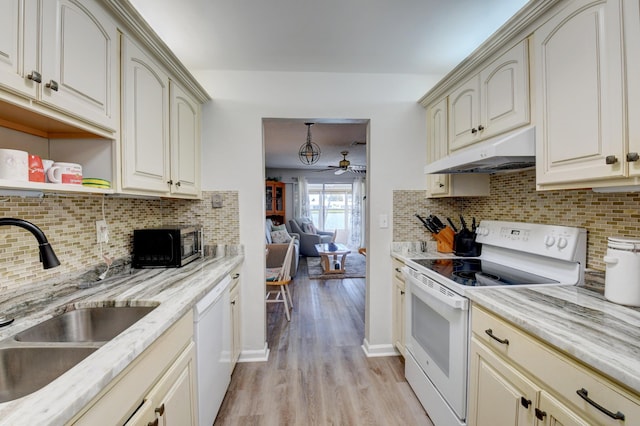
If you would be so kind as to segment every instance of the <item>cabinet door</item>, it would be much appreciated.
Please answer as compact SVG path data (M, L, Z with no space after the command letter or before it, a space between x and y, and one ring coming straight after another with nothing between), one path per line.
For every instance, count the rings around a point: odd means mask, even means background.
M42 4L42 26L40 55L42 72L41 99L44 103L57 107L110 130L117 130L119 122L118 82L119 70L118 32L115 24L95 1L60 0L44 0Z
M448 111L449 129L449 151L456 150L472 144L479 140L478 126L480 123L480 77L476 75L464 83L449 95L449 107Z
M169 107L169 79L163 70L141 49L129 39L125 39L123 45L124 71L123 91L124 97L122 123L122 185L124 189L142 190L146 192L165 193L169 192Z
M625 55L627 82L627 114L629 153L628 163L630 176L640 176L640 121L636 118L640 116L640 79L636 78L640 73L640 41L640 3L632 1L625 3L624 15L625 47L626 57ZM634 154L639 155L639 159L637 161Z
M36 0L3 0L0 4L0 86L5 89L35 98L38 85L26 76L36 70L36 51L38 30L37 25L37 8L38 4Z
M447 109L447 98L445 98L435 104L427 108L427 151L428 155L427 162L430 163L444 157L448 154ZM427 177L427 190L429 196L444 195L449 193L450 176L445 174L429 174Z
M481 89L481 126L477 129L482 138L487 138L530 123L528 63L528 41L526 39L509 50L480 73Z
M534 34L534 43L536 71L536 118L537 184L558 183L621 176L625 175L623 120L621 22L621 0L575 0L544 24Z
M394 287L393 314L393 342L398 351L404 356L405 352L405 283L395 278L393 280Z
M241 340L240 291L240 274L236 271L232 277L234 281L230 290L231 318L231 337L232 341L231 348L231 374L241 354Z
M172 183L171 190L175 194L194 195L199 195L200 191L200 111L199 104L195 101L179 86L172 81L170 85L171 91L171 178Z
M550 426L590 426L594 424L591 421L585 420L568 407L560 402L547 392L541 391L540 398L539 407L536 411L536 417L540 420L539 425Z
M469 426L488 426L535 425L535 409L538 398L538 388L514 367L501 359L474 338L472 338L471 347L469 397L469 413L468 420Z

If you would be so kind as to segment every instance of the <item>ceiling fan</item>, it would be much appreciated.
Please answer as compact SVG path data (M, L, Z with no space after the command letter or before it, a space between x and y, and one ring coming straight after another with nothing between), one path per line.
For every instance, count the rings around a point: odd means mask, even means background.
M334 173L336 175L340 175L346 172L349 172L355 174L366 174L366 166L360 165L351 165L350 161L345 158L350 153L346 151L341 151L341 155L343 155L343 159L339 161L338 166L327 166L330 168L324 170L335 170Z

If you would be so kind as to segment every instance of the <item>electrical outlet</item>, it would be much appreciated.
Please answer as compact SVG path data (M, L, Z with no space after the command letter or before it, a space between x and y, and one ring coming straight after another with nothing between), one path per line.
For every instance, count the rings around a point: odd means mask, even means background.
M103 220L98 220L100 221L96 221L96 234L97 242L100 243L107 243L109 238L108 231L107 223Z

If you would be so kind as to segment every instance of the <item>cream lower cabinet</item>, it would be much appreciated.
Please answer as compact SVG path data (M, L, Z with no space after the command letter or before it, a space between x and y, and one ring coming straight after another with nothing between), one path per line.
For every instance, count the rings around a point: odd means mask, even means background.
M622 12L624 0L573 0L536 30L533 35L534 42L536 102L536 179L539 189L570 188L616 185L615 179L628 176L627 150L625 140L625 111Z
M79 425L114 424L139 425L193 426L197 425L197 404L195 366L195 345L193 341L193 315L190 311L138 357L120 374L76 417L68 424Z
M0 98L29 110L57 118L75 118L111 132L117 131L119 124L119 44L118 33L115 23L99 3L93 0L80 1L68 0L3 0L0 4L0 83ZM58 111L65 112L66 116L60 115Z
M231 274L233 280L230 289L230 299L231 309L230 313L231 317L231 371L232 373L237 362L240 357L242 347L241 336L241 317L240 294L240 268L236 268Z
M405 281L401 271L405 264L398 259L392 258L392 265L393 269L392 278L393 293L392 300L392 322L392 336L393 344L400 354L404 356L405 354Z
M555 425L630 425L640 424L640 395L634 394L541 341L529 335L497 316L475 305L472 307L468 422L468 426ZM613 417L624 416L624 422Z

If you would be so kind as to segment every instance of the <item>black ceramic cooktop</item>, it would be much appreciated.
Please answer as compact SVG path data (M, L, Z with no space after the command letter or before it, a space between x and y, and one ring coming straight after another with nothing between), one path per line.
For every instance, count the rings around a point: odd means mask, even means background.
M461 285L468 286L490 286L513 285L538 284L546 284L557 283L557 281L499 264L484 260L475 258L471 259L465 258L450 258L448 259L412 259L412 261L426 268L438 273L440 275Z

